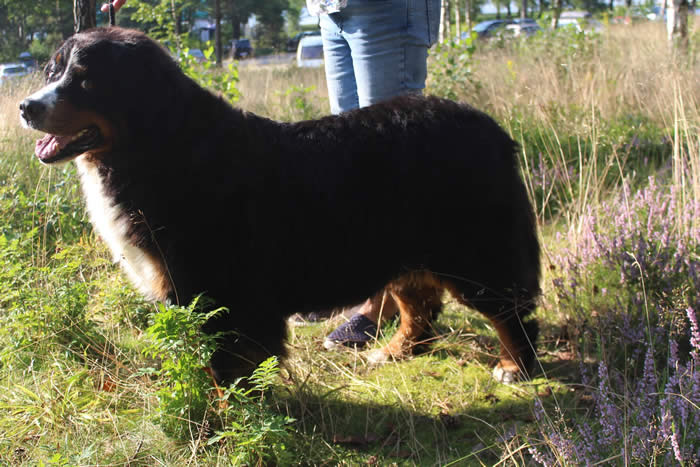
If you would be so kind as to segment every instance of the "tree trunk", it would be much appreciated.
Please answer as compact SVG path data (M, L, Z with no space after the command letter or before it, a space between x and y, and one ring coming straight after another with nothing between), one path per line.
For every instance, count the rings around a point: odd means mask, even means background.
M496 14L496 19L501 19L501 5L500 0L495 0L495 6L497 11Z
M171 13L173 20L174 27L174 31L175 35L179 37L181 34L181 32L180 15L179 15L175 4L175 0L171 0Z
M465 14L465 18L467 30L469 35L471 36L472 28L472 9L471 0L466 0Z
M456 29L455 34L456 40L461 40L461 27L460 8L460 4L461 0L454 0L455 4L454 10L455 14L455 23Z
M558 27L558 23L561 12L562 4L562 0L553 0L553 2L554 10L552 20L552 29L556 29Z
M511 5L511 0L506 0L507 16L507 17L509 20L512 16Z
M241 20L239 12L236 6L236 0L229 0L230 9L231 13L231 17L233 32L233 39L239 39L241 35Z
M666 11L667 23L667 35L669 43L672 48L678 47L682 51L687 51L688 47L688 11L689 7L688 0L668 0L669 5Z
M445 20L447 9L447 0L441 0L440 19L440 23L439 27L438 36L439 43L445 43L446 31L447 25Z
M521 3L520 14L520 18L523 19L527 18L527 10L528 0L522 0Z
M222 59L223 51L222 47L221 26L221 15L220 0L215 0L215 44L216 62L216 66L221 67L222 65Z
M96 0L74 0L74 31L77 33L96 27Z

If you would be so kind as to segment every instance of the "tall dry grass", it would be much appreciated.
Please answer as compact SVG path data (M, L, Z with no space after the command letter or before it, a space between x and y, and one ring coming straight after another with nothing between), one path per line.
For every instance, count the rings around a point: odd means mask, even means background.
M272 118L289 119L290 113L295 105L293 101L293 88L308 89L304 97L316 110L320 114L329 113L328 98L325 75L322 68L298 68L292 65L283 66L265 67L247 66L239 68L241 98L238 104L241 108Z
M700 95L700 60L680 60L669 52L663 24L650 22L632 26L611 26L596 40L583 38L577 43L555 45L549 37L525 42L516 50L511 47L490 50L488 54L478 56L474 75L482 87L476 95L465 94L463 98L495 113L502 116L510 115L511 109L527 107L544 122L550 120L552 104L575 106L597 112L600 118L611 119L625 112L642 113L653 121L668 125L673 122L672 104L679 96L689 105L697 102Z
M636 145L634 133L644 134L650 130L663 133L666 141L673 149L673 182L681 196L678 209L700 201L699 143L700 121L700 63L697 55L679 56L670 53L663 24L650 22L631 26L611 26L597 38L572 35L569 41L557 43L550 35L501 47L487 45L488 52L475 55L474 80L478 85L465 88L462 99L496 116L513 134L516 140L528 139L521 131L538 132L539 154L524 154L523 174L532 195L540 208L539 216L542 223L547 205L555 196L554 180L535 179L532 174L537 170L530 163L539 156L560 175L558 183L572 201L561 214L571 244L576 245L583 215L612 193L621 190L622 181L634 178L639 167L627 162L642 153ZM609 134L616 131L622 133L620 141L611 145ZM602 154L604 135L607 146ZM577 139L572 147L570 137Z

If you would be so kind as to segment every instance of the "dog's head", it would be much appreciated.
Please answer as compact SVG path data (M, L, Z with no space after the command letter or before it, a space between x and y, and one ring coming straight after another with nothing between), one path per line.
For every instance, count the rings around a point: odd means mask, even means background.
M118 28L101 28L72 36L55 52L44 70L46 86L20 103L20 116L23 126L46 132L45 136L37 141L35 151L38 158L45 164L71 160L84 153L97 156L124 145L129 138L167 111L164 101L154 103L156 89L165 91L175 78L181 75L175 62L162 47L140 32ZM175 92L171 88L164 96Z

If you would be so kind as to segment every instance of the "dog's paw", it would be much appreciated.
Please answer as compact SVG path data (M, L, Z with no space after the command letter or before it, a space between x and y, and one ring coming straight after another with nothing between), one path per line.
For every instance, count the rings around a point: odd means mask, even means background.
M492 374L495 380L501 383L506 384L514 383L522 379L523 375L521 369L516 365L506 365L499 363L493 370Z
M384 349L373 349L365 352L365 356L369 364L374 365L380 365L389 362L390 358L389 354L384 351Z

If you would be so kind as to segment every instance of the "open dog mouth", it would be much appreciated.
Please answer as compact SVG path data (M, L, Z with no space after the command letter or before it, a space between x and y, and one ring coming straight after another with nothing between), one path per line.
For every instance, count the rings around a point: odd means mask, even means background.
M48 134L36 142L35 149L35 153L41 162L48 164L75 157L83 153L100 146L103 142L103 136L97 126L90 126L73 135L67 135L63 136Z

